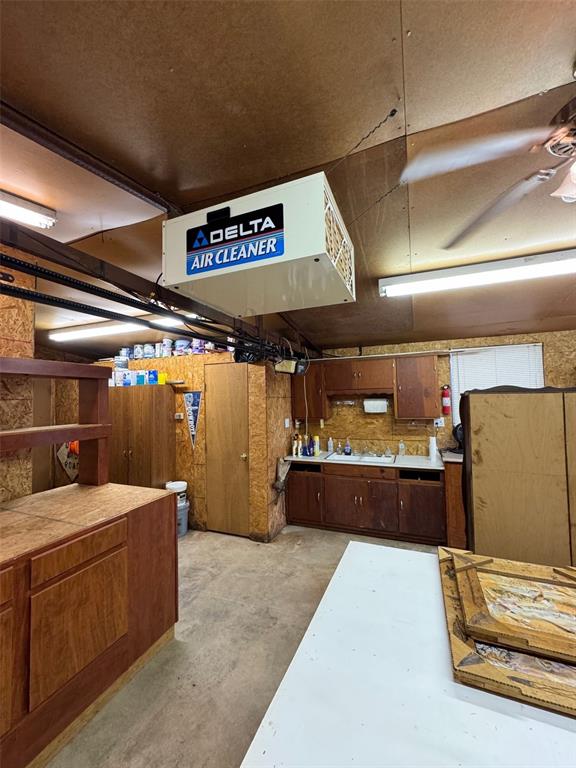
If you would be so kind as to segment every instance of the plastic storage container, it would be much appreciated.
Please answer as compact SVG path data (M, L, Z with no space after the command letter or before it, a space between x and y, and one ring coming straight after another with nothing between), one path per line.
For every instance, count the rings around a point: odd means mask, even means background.
M176 493L177 499L177 533L179 538L185 535L188 529L188 514L190 506L186 493L187 489L187 482L183 481L171 481L166 483L165 488Z

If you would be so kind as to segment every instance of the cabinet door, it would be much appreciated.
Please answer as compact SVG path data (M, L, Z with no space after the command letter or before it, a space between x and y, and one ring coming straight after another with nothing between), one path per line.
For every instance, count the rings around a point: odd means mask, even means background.
M356 371L354 365L355 361L351 360L340 360L338 361L332 361L324 363L324 382L327 393L335 393L339 392L352 391L356 389Z
M358 529L369 528L371 519L368 501L368 482L364 480L327 476L324 480L324 521L329 524Z
M322 476L318 474L296 471L289 473L287 484L287 522L322 523Z
M446 462L444 474L445 478L445 497L447 546L466 550L467 547L466 524L465 508L464 508L462 486L462 479L463 463Z
M393 392L394 386L394 368L395 364L394 359L388 358L389 359L355 360L355 385L358 390L369 390L373 392Z
M14 610L11 606L0 609L0 736L10 729L12 719L12 688L14 660Z
M174 391L170 385L155 385L149 387L149 397L151 404L149 411L149 446L151 455L150 474L150 487L164 488L166 483L174 479L176 475L175 463L176 447L176 429L174 417L176 408ZM136 449L133 448L133 456Z
M128 631L128 577L127 550L125 547L37 593L31 597L30 678L29 702L31 711L69 681Z
M292 414L294 419L306 419L306 407L307 405L308 419L315 419L328 418L327 407L327 401L324 388L324 368L322 363L311 363L305 376L292 376Z
M368 527L376 531L397 533L399 525L398 510L398 491L396 482L376 481L368 481L367 501L368 519ZM362 496L362 505L366 504Z
M151 486L152 443L155 437L152 432L151 423L153 407L152 397L152 385L146 386L142 385L131 388L129 402L129 440L128 451L129 461L128 484L133 485L147 487Z
M409 357L402 357L396 358L396 375L395 408L396 417L400 419L433 419L440 415L440 397L437 373L436 355Z
M398 486L399 492L399 532L413 536L436 540L442 543L445 539L445 514L443 498L443 486L439 484L404 483L400 482Z
M129 443L130 400L131 396L130 388L118 388L114 387L109 389L109 412L112 429L112 433L109 443L110 458L109 463L109 478L110 482L122 484L129 484L129 459L128 455Z

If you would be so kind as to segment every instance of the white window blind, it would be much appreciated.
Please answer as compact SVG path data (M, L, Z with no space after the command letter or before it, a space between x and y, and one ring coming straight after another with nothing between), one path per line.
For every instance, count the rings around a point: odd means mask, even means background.
M529 388L544 387L543 353L541 344L524 344L520 345L508 345L452 351L450 357L453 423L460 423L459 408L460 397L463 392L473 389L487 389L493 387L507 385Z

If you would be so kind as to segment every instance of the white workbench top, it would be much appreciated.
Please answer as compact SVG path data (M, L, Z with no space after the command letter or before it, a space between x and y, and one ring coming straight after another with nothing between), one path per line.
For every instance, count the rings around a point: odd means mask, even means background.
M556 768L574 766L576 755L576 720L459 684L453 680L437 556L372 544L350 543L242 763L242 768L416 768L502 768Z
M336 454L322 451L318 457L302 457L286 456L284 460L300 463L322 463L356 465L365 466L377 466L401 469L424 469L440 471L444 469L444 465L441 457L438 453L436 460L432 461L428 456L396 455L393 462L385 462L379 461L377 457L354 455L347 457L341 456L335 461L330 458Z

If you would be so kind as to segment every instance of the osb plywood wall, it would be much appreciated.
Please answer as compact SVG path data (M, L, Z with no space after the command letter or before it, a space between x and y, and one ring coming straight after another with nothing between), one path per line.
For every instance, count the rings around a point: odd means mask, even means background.
M284 418L290 418L290 377L275 374L271 365L248 365L249 440L249 485L251 538L268 542L285 524L284 501L282 495L279 499L271 486L275 479L277 458L285 455L290 429L284 428ZM187 420L176 421L176 479L188 482L190 505L190 525L195 528L207 529L206 492L206 465L205 400L200 408L195 447L192 447ZM182 380L186 389L205 392L205 365L232 362L232 356L227 353L209 354L133 361L129 363L130 369L156 369L166 372L169 380ZM183 392L176 392L176 411L185 413Z
M0 356L30 358L34 356L34 307L32 303L0 295ZM30 377L0 376L0 430L33 426L33 383ZM23 450L0 459L0 502L32 493L32 459L30 450ZM3 270L14 275L14 284L26 288L35 288L35 278L3 268ZM16 255L20 252L3 247L3 251Z
M427 454L428 436L432 433L430 425L422 423L408 424L394 419L392 410L387 414L370 415L364 413L360 397L354 406L334 404L332 417L325 422L325 426L321 433L323 449L329 436L343 443L349 435L354 450L360 451L366 446L371 450L382 452L388 447L396 454L400 439L405 443L407 454ZM443 351L454 349L509 344L542 343L546 385L559 387L576 386L576 330L560 332L444 340L435 342L372 346L362 348L362 355L369 355ZM450 370L449 355L439 355L438 364L439 385L450 384ZM438 446L443 447L454 444L451 434L452 420L449 415L445 420L445 427L438 430ZM326 350L330 355L351 356L360 354L358 347Z

